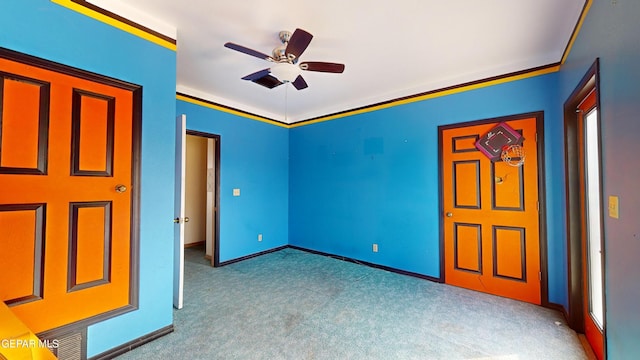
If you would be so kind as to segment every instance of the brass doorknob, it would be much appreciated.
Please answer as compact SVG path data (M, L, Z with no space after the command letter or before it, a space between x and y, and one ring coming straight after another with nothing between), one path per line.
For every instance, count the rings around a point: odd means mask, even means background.
M452 217L453 216L452 212L447 212L446 215L446 217Z
M115 186L115 191L118 193L122 193L126 192L127 188L126 186L122 184L119 184Z
M186 222L190 222L188 221L190 220L189 217L185 217L184 220L185 224Z

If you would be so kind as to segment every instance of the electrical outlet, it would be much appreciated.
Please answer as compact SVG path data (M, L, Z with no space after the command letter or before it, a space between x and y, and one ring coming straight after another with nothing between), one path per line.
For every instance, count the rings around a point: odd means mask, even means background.
M378 252L378 244L374 243L372 247L372 251L374 252Z
M261 242L263 237L262 234L258 234L258 241Z

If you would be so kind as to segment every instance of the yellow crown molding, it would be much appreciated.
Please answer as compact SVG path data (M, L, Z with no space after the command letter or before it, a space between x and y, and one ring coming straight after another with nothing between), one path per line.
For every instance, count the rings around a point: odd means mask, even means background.
M538 76L556 72L560 70L560 65L549 66L519 73L472 83L434 91L423 94L386 102L382 104L368 106L358 109L337 114L325 116L310 120L305 120L290 124L280 122L256 115L233 109L204 100L180 94L176 94L176 99L223 112L285 128L294 128L337 119L360 114L416 102L473 90L496 85Z
M435 98L473 90L528 78L547 74L559 71L561 65L555 65L540 69L499 78L446 89L438 90L424 94L388 102L383 104L370 106L355 110L326 116L311 120L291 124L290 127L293 128L341 118L379 110L392 107Z
M255 115L244 112L226 107L210 102L187 96L180 94L176 94L176 99L212 109L227 113L246 118L286 128L290 128L291 125Z
M174 43L158 36L126 23L77 3L71 0L50 0L52 2L82 14L129 33L156 44L164 47L173 51L177 51L177 45Z
M570 39L568 43L560 63L564 64L579 33L585 19L591 7L593 0L586 0L583 10Z

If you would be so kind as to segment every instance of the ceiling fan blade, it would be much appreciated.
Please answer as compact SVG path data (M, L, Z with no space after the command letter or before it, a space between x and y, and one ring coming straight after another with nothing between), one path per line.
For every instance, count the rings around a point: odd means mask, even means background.
M270 74L270 69L264 69L248 75L242 78L244 80L248 80L268 88L273 88L282 84L279 80Z
M319 62L303 62L299 65L302 70L321 72L338 73L342 73L346 65L337 63Z
M296 79L292 82L292 84L297 90L301 90L307 88L308 86L308 85L301 75L298 75Z
M302 29L296 29L291 36L285 50L285 54L292 60L297 58L305 51L314 36Z
M242 78L244 80L248 80L253 81L255 80L263 77L270 74L270 70L268 69L264 69L248 75Z
M224 44L225 47L244 53L258 58L266 60L271 58L270 56L264 53L245 47L234 43L228 42Z
M255 79L250 81L255 83L271 89L283 84L282 82L275 77L271 75L267 74L267 75Z

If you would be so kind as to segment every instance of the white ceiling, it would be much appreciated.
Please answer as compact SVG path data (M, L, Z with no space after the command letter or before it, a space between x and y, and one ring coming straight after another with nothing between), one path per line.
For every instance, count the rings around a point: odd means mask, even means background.
M243 0L239 1L201 0L90 0L100 6L165 34L177 36L177 91L272 119L289 123L304 120L442 88L560 62L586 0L396 0L392 1L342 0L307 1L301 0ZM240 79L244 76L269 67L269 62L224 47L224 42L232 42L268 54L279 44L278 31L285 30L293 32L298 27L313 34L314 38L299 60L345 63L346 67L343 74L302 72L309 88L299 91L287 84L271 89Z

